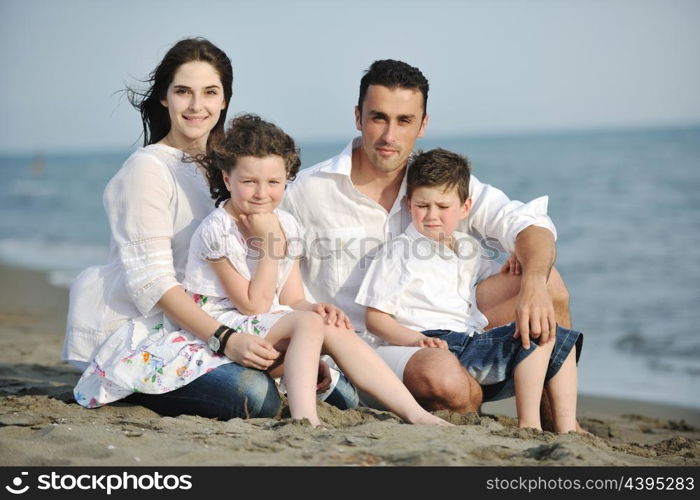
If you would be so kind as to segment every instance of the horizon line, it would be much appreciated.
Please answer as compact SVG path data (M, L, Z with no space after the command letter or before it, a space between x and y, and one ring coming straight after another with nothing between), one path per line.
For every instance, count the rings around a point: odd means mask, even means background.
M451 141L468 139L475 140L492 140L549 136L561 136L613 134L656 132L687 131L700 129L700 122L664 124L607 126L599 127L559 127L555 129L536 129L522 130L514 129L497 131L454 133L437 133L422 137L418 140L435 142L437 140ZM31 157L100 154L108 155L113 154L123 154L128 151L132 151L141 146L141 141L137 140L128 147L121 148L112 145L78 146L70 148L24 148L0 150L0 157L6 158L21 157ZM327 147L345 145L349 139L347 135L343 138L324 137L316 140L299 139L295 140L301 148Z

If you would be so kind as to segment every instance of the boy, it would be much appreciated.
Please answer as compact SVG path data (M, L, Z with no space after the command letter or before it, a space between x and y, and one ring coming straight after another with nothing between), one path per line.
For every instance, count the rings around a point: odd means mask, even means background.
M471 206L469 195L470 166L466 158L441 148L418 154L407 172L408 205L412 221L404 233L388 242L373 259L355 301L367 307L365 319L368 331L385 344L450 349L474 378L484 387L484 401L510 396L514 385L519 426L541 429L539 405L544 384L552 403L556 432L576 431L576 358L583 338L580 333L557 327L556 338L540 345L533 341L527 349L514 337L515 325L511 324L482 332L488 321L476 307L475 286L489 272L480 260L478 243L469 235L455 231L460 221L467 217Z

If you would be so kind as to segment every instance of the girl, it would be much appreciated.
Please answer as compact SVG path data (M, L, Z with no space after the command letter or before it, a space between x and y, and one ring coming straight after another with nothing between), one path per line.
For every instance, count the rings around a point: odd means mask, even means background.
M185 380L173 385L162 384L155 393L131 393L137 388L124 370L113 373L106 369L112 360L125 360L135 366L136 360L149 367L149 380L156 385L165 360L152 357L145 351L134 357L134 347L153 333L184 328L203 341L221 328L221 324L196 305L180 284L183 278L191 236L201 221L213 208L205 171L192 157L202 154L213 138L222 134L227 110L231 99L233 74L230 61L224 52L204 38L180 40L170 49L151 75L145 93L130 91L130 100L140 112L144 130L144 147L133 153L104 190L104 203L112 234L110 261L106 266L88 268L78 277L71 290L63 357L85 371L74 392L77 401L84 406L93 407L128 396L127 401L143 405L165 415L192 414L223 419L248 416L271 417L277 413L281 402L274 381L264 372L249 367L269 367L280 355L268 342L257 336L238 335L230 339L218 367L210 366L208 371L183 373ZM333 395L351 407L354 390L342 377ZM190 356L187 346L181 355Z

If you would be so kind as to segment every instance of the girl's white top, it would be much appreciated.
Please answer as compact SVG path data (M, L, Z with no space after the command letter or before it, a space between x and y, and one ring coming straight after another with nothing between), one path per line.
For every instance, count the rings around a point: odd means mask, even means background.
M208 216L204 220L194 233L187 262L186 277L183 283L188 292L215 298L226 298L227 294L222 284L209 264L211 260L228 259L233 266L246 280L250 281L255 272L261 254L248 246L235 221L225 210L222 204ZM301 229L292 215L280 209L274 211L278 217L287 242L286 254L278 256L279 261L275 296L270 311L280 309L279 295L292 269L295 259L299 258L302 252L301 243Z
M163 315L157 303L166 291L178 285L184 278L189 246L193 232L214 207L205 177L195 163L186 161L182 151L158 143L139 149L131 155L106 187L103 199L112 234L109 263L103 266L88 268L80 274L71 288L65 340L62 357L83 370L104 340L129 319L145 316Z

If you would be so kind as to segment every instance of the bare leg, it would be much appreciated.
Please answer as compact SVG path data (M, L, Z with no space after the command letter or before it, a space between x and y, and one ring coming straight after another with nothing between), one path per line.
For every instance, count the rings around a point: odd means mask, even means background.
M482 391L480 386L473 377L469 374L452 353L446 350L431 348L425 348L416 352L409 360L404 370L403 381L406 386L419 403L425 408L432 411L445 409L457 413L477 412L482 401Z
M406 387L373 349L352 331L344 328L340 328L330 325L324 325L324 351L332 356L335 361L357 388L368 393L384 406L395 413L408 422L416 424L449 425L443 420L429 413L418 404Z
M315 426L319 425L320 421L317 414L316 399L316 386L321 348L323 343L322 319L318 314L302 311L298 311L286 315L274 324L267 336L268 340L274 344L279 341L289 340L284 359L284 368L290 412L293 419L301 419L306 418Z
M516 367L514 375L516 405L519 427L524 428L533 428L541 430L541 425L539 409L547 368L554 344L549 341L546 345L539 346Z
M499 273L481 282L477 287L476 297L479 310L486 316L489 321L488 329L512 322L515 318L515 309L517 298L520 288L520 276ZM557 323L566 329L571 329L571 320L569 306L569 294L564 282L557 270L553 266L548 281L548 290L552 298ZM542 402L540 408L541 421L543 429L555 432L554 418L552 407L547 391L543 391L542 396ZM576 423L577 432L586 432Z
M580 432L576 419L577 393L577 375L575 359L575 353L572 349L559 370L547 383L545 389L545 393L549 396L548 400L551 406L550 410L553 418L555 431L561 433L565 433L573 431Z

